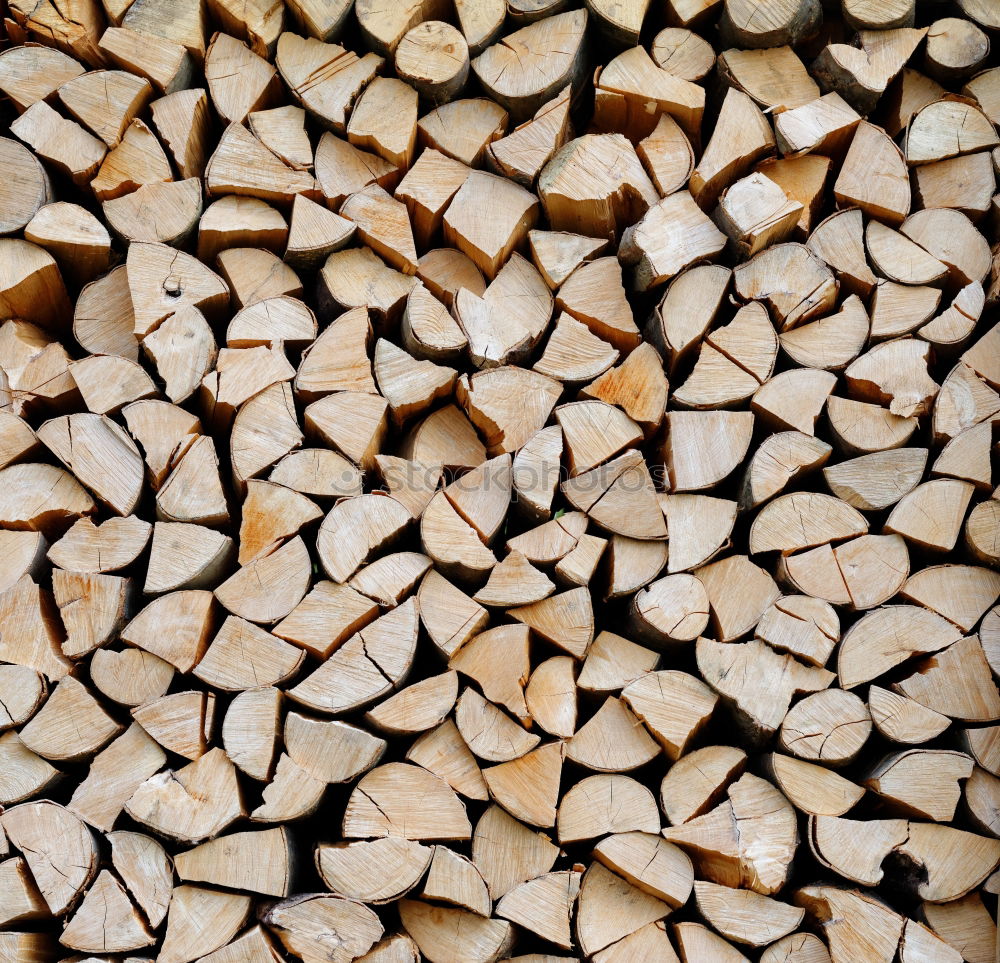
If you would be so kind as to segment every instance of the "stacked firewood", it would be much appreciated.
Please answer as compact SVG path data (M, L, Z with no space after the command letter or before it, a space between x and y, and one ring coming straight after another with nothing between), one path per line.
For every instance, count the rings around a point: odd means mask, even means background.
M1000 406L1000 207L1000 5L994 0L139 0L7 0L0 60L0 806L0 959L5 963L351 963L556 963L996 963L1000 849L1000 496L993 471Z

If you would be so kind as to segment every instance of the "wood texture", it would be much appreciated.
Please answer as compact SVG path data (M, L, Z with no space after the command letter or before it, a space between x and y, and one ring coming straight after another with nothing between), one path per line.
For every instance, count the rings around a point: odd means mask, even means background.
M997 4L986 0L78 0L6 0L0 47L0 780L0 960L16 963L931 963L996 963L1000 859L1000 429L1000 79Z

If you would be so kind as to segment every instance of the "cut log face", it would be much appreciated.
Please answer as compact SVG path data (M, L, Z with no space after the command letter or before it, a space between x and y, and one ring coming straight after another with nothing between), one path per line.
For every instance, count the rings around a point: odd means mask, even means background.
M679 191L655 203L639 222L623 234L619 256L624 264L633 266L633 287L642 291L658 286L697 262L718 255L725 246L725 237L700 210L688 191Z
M472 63L472 68L490 96L508 111L515 122L526 120L556 92L572 82L577 82L584 67L583 44L587 15L586 10L574 10L540 20L508 35L502 42L486 48Z
M855 806L864 795L865 790L827 768L795 758L774 753L766 762L768 772L780 789L793 804L803 812L819 816L840 816Z
M832 765L846 764L856 757L870 734L872 725L867 707L856 695L839 690L829 690L805 697L786 716L782 723L780 741L783 748L802 759L824 761Z
M344 897L378 903L395 899L409 891L426 871L432 858L432 850L420 844L391 837L376 840L326 845L317 849L317 866L325 882L333 892Z
M471 259L487 278L494 278L513 249L521 244L537 220L539 203L532 193L502 178L480 172L468 176L449 205L443 220L444 238Z
M25 854L25 861L39 892L52 913L63 913L70 907L97 873L96 840L91 830L74 814L55 803L44 801L21 804L6 811L2 820L3 829L10 842Z
M927 9L913 0L397 0L8 0L0 72L10 131L0 143L0 527L0 958L20 961L210 963L481 963L566 961L696 963L994 963L993 897L1000 889L1000 491L994 472L1000 410L1000 259L993 248L1000 209L1000 79L995 2L968 0Z
M781 794L765 781L747 773L729 788L727 800L718 807L679 826L663 829L663 837L691 853L698 871L721 885L739 885L766 896L776 892L788 877L790 856L797 844L794 811ZM736 822L740 825L740 833L735 831Z
M645 137L656 128L659 115L673 115L681 128L691 136L697 137L706 95L701 87L658 67L643 47L634 46L615 58L596 75L594 126L599 129L620 132L635 140ZM653 97L652 109L648 110L641 105L643 97Z

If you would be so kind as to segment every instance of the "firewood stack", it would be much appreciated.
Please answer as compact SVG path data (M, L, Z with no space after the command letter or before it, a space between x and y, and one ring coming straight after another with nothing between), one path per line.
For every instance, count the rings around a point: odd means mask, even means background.
M6 963L351 963L556 963L996 963L1000 849L1000 497L993 471L1000 411L1000 211L1000 4L987 0L397 0L6 0L0 69L0 415L0 959Z

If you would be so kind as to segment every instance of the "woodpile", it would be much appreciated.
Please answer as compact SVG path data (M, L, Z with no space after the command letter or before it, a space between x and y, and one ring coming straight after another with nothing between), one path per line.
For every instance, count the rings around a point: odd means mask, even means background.
M6 0L0 49L0 849L0 960L4 963L570 963L998 963L997 899L1000 889L1000 303L1000 5L983 0Z

